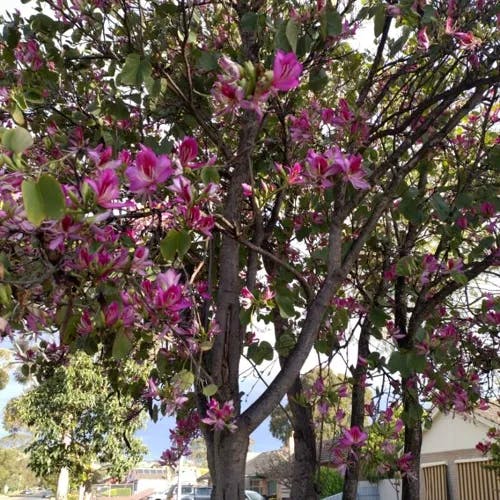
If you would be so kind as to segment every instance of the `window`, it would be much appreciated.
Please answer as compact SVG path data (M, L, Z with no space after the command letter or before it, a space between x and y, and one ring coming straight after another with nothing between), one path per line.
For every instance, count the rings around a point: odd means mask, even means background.
M277 493L277 481L273 480L269 480L267 484L268 488L268 490L267 494L270 495L276 495Z
M249 489L257 492L261 494L263 493L262 483L260 478L250 478L250 487Z

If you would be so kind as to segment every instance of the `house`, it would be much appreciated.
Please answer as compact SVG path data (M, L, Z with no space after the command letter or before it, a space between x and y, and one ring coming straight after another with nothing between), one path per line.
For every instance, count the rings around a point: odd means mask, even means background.
M500 428L500 406L490 403L490 408L486 410L477 410L473 416L466 416L448 413L435 412L432 418L432 425L430 429L424 430L421 451L421 469L420 494L421 500L498 500L500 496L500 481L495 472L484 467L489 461L476 447L477 443L484 440L489 429L493 427Z
M149 463L145 462L130 471L127 477L127 482L132 484L133 493L137 493L142 491L151 489L155 492L165 491L175 480L170 469L159 465L159 463L153 462Z
M290 498L289 481L291 468L290 467L290 455L287 449L283 449L266 452L262 452L247 461L245 472L245 489L256 491L261 494L271 499L278 500L287 500Z

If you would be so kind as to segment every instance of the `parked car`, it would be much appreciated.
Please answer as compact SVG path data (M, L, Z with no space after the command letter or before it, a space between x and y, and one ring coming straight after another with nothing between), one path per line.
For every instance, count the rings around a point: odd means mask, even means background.
M147 500L210 500L212 491L212 487L208 486L181 485L181 495L179 499L177 497L177 485L172 485L168 491L162 493L149 496ZM250 490L245 490L245 500L266 500L266 497L257 492Z
M181 497L180 500L210 500L211 497L212 487L194 487L191 493L185 495L181 493Z
M255 491L249 490L245 490L245 500L265 500L265 497L259 493Z
M171 490L165 490L163 491L159 491L147 497L147 500L169 500L169 491Z

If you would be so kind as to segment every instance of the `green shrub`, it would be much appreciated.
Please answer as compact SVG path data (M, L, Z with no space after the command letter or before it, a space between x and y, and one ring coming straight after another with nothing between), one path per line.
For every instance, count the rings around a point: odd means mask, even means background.
M343 485L343 479L340 473L334 469L327 467L320 467L319 482L320 496L325 497L333 495L342 491Z

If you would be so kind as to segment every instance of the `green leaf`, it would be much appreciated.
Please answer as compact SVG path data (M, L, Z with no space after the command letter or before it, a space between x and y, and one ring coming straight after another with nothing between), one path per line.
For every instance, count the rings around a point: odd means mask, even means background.
M24 180L22 184L22 190L23 200L28 220L36 226L39 226L45 218L45 214L43 208L43 203L40 197L37 187L37 182Z
M384 326L389 318L389 317L383 310L383 309L377 307L373 307L370 312L369 317L369 318L371 322L376 328L380 328Z
M286 52L291 51L291 47L288 41L286 34L286 22L281 22L278 27L276 31L274 42L275 48L280 49Z
M466 275L462 273L456 271L452 271L454 272L451 272L451 278L457 283L461 285L466 285L468 282L469 281Z
M410 276L416 269L416 262L414 256L405 256L398 260L396 267L396 274L399 276Z
M264 360L268 360L270 361L272 360L274 355L274 351L270 343L266 341L262 341L259 345L259 349L260 349Z
M206 397L210 397L216 394L218 390L218 386L215 384L209 384L203 388L202 392Z
M117 120L121 120L126 119L130 117L130 110L122 100L118 99L114 102L110 101L105 101L102 105L102 110L104 114L109 115Z
M193 384L194 384L195 378L194 374L190 370L183 369L174 376L174 385L179 386L177 387L183 391L186 391L190 389Z
M112 354L113 358L118 359L123 359L128 356L132 348L132 343L128 336L122 331L119 331L116 335L113 343L112 350Z
M436 12L434 8L430 5L425 5L423 8L423 14L421 18L422 25L423 24L430 24L436 20Z
M441 220L445 221L449 218L451 213L450 208L443 198L437 192L431 197L431 204L437 213Z
M248 350L247 355L255 364L259 365L265 360L272 361L274 353L272 346L266 341L261 341L263 342L253 344L249 346Z
M197 67L202 70L208 71L212 71L218 69L218 59L217 54L211 51L202 51L197 61Z
M388 369L393 373L399 372L403 373L406 369L406 359L405 355L398 351L394 351L391 355L389 360L387 364Z
M167 233L164 239L160 243L160 250L163 257L168 261L173 261L177 257L180 259L187 253L191 245L191 237L188 231L184 230L181 231L173 229Z
M124 85L137 86L142 84L146 79L151 78L152 69L149 58L140 56L139 54L132 53L127 56L121 72L118 77L120 83Z
M218 184L220 180L220 177L217 168L212 166L202 167L200 174L202 180L204 184L206 184L213 183Z
M326 10L325 17L326 15L326 32L327 36L336 36L342 34L342 19L340 14L328 4Z
M45 219L59 220L64 215L66 207L64 197L61 186L52 176L46 174L41 176L38 182L23 180L22 187L23 200L28 220L36 226L39 226Z
M487 161L489 166L495 169L498 169L500 164L500 145L498 144L494 146L493 146L488 153L488 159Z
M422 373L424 370L427 364L425 356L416 354L416 353L411 352L406 355L406 362L408 370L412 373Z
M58 220L62 218L66 209L66 205L64 196L61 185L56 179L49 175L47 174L41 176L38 182L38 190L40 193L41 198L43 202L44 212L47 219Z
M425 221L425 213L419 205L418 201L412 197L408 192L403 198L399 204L398 209L404 216L408 220L416 224L420 224Z
M286 37L291 47L293 52L296 52L297 46L298 27L296 23L293 19L291 19L287 22L285 31Z
M30 133L24 128L20 127L17 127L12 129L5 129L3 133L2 140L2 145L11 151L15 153L21 153L33 145L33 139Z
M374 34L377 39L382 33L384 28L386 16L386 3L380 3L377 8L374 18Z
M308 85L310 90L317 93L323 90L328 83L328 77L325 70L321 67L319 70L315 70L310 72L309 81Z
M403 27L402 34L402 35L391 44L390 45L390 55L393 56L397 54L397 53L401 51L407 42L410 34L411 32L407 27Z
M275 348L280 356L287 356L294 347L296 343L295 337L288 333L284 333L278 338L275 344Z
M240 23L241 28L245 31L250 32L254 32L257 30L258 24L258 16L259 15L254 12L246 12L242 17Z
M294 300L293 296L285 293L277 292L275 299L276 303L279 309L280 315L283 318L289 318L295 316Z

